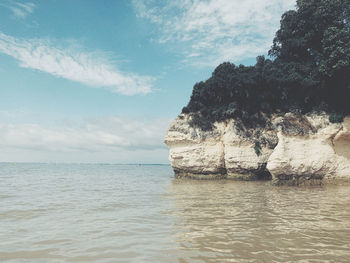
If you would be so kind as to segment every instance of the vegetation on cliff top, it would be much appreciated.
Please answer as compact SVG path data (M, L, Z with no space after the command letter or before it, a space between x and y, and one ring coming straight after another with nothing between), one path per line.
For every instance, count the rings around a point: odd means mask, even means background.
M241 120L245 125L264 125L267 114L282 112L293 112L306 113L312 111L325 111L340 116L350 113L350 0L297 0L296 10L288 11L282 15L280 28L276 33L272 47L268 52L270 59L259 56L255 65L251 66L236 65L228 62L223 63L216 68L209 79L195 84L190 101L187 106L183 108L182 113L193 113L193 125L198 126L205 130L211 129L212 122L233 118Z

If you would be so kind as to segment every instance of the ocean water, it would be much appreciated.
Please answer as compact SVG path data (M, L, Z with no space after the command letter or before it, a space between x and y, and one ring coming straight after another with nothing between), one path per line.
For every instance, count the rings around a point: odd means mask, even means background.
M350 262L350 186L296 187L274 187L265 182L203 181L175 180L170 166L148 165L70 164L11 164L1 163L0 168L0 262L111 262L305 262Z

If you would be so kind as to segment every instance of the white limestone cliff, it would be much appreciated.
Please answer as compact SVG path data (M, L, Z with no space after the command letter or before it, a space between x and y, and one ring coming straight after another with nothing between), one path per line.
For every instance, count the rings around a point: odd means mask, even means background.
M305 116L297 116L289 113L282 117L275 116L271 118L272 127L248 131L249 136L241 131L234 120L216 123L211 131L204 131L199 128L195 128L190 125L191 116L182 114L172 122L165 139L165 143L169 146L169 159L174 170L176 177L184 177L200 179L212 179L223 178L245 180L266 179L270 178L276 183L307 184L329 182L335 179L350 180L350 118L345 118L344 122L340 124L330 123L326 114L312 114ZM261 147L256 151L256 141Z

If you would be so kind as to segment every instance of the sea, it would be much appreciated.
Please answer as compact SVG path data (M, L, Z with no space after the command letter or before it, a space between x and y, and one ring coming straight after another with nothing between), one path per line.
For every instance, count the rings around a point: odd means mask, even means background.
M66 164L0 163L0 262L16 263L87 262L113 263L118 262L248 262L343 262L350 263L350 186L335 185L311 187L301 187L273 186L268 182L200 181L175 179L171 167L166 165Z

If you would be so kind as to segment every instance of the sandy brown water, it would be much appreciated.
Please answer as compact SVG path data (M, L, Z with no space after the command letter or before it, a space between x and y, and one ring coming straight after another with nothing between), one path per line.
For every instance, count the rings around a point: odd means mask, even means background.
M204 181L174 180L170 166L59 164L0 164L0 262L182 262L350 262L350 186L296 187L276 187L263 182Z

